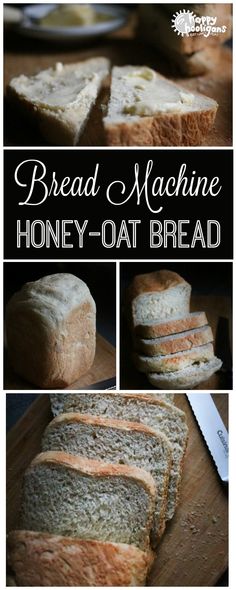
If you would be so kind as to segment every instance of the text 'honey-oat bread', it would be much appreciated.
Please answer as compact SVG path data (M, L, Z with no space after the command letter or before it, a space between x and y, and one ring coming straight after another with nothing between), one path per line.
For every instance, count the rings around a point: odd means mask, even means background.
M72 383L88 371L94 360L96 341L96 306L88 287L84 282L72 274L60 273L44 277L34 282L27 283L9 300L6 311L6 328L8 352L11 364L15 372L30 382L41 388L62 388Z
M110 392L98 393L93 392L89 394L81 393L70 397L64 411L96 415L138 422L144 424L158 432L161 432L166 435L172 446L172 464L169 483L167 511L166 516L167 519L172 518L179 499L181 478L183 464L183 460L186 448L188 436L188 429L184 413L174 405L155 399L153 395L133 394L129 393L125 394L115 394Z
M130 286L127 291L126 303L127 307L127 311L130 316L131 313L131 324L134 327L141 322L148 320L164 320L172 318L177 315L189 313L191 290L191 286L178 274L172 271L166 270L153 271L154 272L137 275L134 277Z
M8 536L8 563L15 575L16 585L20 586L37 587L46 586L62 587L66 586L83 587L91 586L95 587L112 586L144 586L147 574L154 557L151 551L145 552L132 545L117 543L89 540L85 540L38 532L28 531L12 531Z
M42 134L49 143L56 145L76 145L86 123L93 105L97 97L103 81L107 77L110 67L110 61L103 57L96 57L82 62L64 65L59 63L32 76L21 75L12 79L8 88L8 97L26 114L33 116Z
M153 542L160 538L164 531L167 500L167 495L172 458L172 447L165 435L139 423L96 416L76 413L66 413L55 418L46 429L42 441L42 451L62 451L75 455L81 455L93 459L98 459L104 462L118 464L124 464L138 467L150 472L156 484L156 496L155 511L152 534Z
M129 66L116 67L112 69L111 94L107 115L104 119L105 132L108 145L117 146L191 146L200 145L213 126L218 106L216 101L202 94L196 93L191 93L183 87L178 85L145 66Z
M167 336L173 334L177 334L184 331L189 330L196 328L202 327L208 324L207 318L205 312L193 312L184 315L180 315L165 321L161 320L160 321L153 319L144 321L137 324L134 328L134 333L135 337L146 338L155 338Z
M134 545L143 550L147 549L149 545L149 535L153 519L156 491L156 487L152 476L146 471L132 466L107 464L102 462L62 452L46 452L36 456L25 473L22 494L22 505L19 529L44 532L88 540L119 542Z
M135 343L136 349L149 356L172 354L186 350L190 350L194 347L211 343L213 340L213 335L211 327L207 325L199 328L196 328L175 334L161 337L148 339L136 338Z
M70 412L73 411L73 403L77 408L77 401L79 400L78 396L79 394L73 394L69 393L54 393L50 394L50 400L51 410L54 417L60 414L68 412L67 408L70 407ZM174 394L172 393L167 394L163 393L158 394L151 392L151 395L156 398L170 403L174 403ZM115 391L114 394L115 396Z

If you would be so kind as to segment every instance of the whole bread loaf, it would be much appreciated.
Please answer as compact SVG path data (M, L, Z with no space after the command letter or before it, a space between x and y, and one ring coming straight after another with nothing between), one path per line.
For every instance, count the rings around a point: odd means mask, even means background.
M62 388L72 383L88 371L94 360L96 341L96 306L88 287L85 283L74 275L60 273L44 277L34 282L26 283L8 302L6 312L6 328L8 352L10 361L15 372L28 381L43 389L48 388Z
M12 531L8 536L8 562L15 575L16 586L39 587L43 586L50 587L83 587L144 586L148 571L153 561L154 556L151 551L145 552L132 545L117 543L78 539L38 532L24 531Z

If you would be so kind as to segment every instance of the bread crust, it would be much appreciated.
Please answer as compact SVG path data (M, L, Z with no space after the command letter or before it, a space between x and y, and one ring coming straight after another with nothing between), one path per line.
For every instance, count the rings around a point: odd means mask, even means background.
M95 102L101 88L103 81L109 73L110 61L103 57L97 57L73 64L65 64L64 68L69 70L73 69L82 71L84 67L86 72L95 72L99 75L95 82L88 82L85 90L86 100L83 99L75 105L58 111L51 109L33 102L22 94L20 94L11 82L7 88L7 97L22 114L27 116L38 126L39 130L48 142L54 145L66 145L64 146L76 145L81 134L87 122L91 109Z
M205 326L202 328L196 328L182 332L178 335L169 335L162 338L150 339L146 339L136 338L135 342L137 350L149 356L173 354L177 352L181 352L186 350L190 350L194 347L196 347L213 342L213 334L210 326Z
M133 357L134 363L137 369L145 373L156 372L160 373L160 376L166 374L184 369L196 363L202 362L210 360L214 357L214 351L212 343L210 343L197 347L193 347L192 349L181 352L174 353L170 355L165 355L145 356L134 353Z
M130 123L123 121L124 122L115 123L104 121L107 145L114 146L200 146L204 139L211 129L214 123L218 106L216 102L213 107L206 110L196 111L188 113L168 113L142 117Z
M154 272L137 275L133 278L131 285L127 291L130 302L140 295L151 293L155 292L160 293L172 288L176 287L180 285L187 285L191 291L191 287L178 273L171 271L163 269L164 270L154 271Z
M86 284L75 276L64 273L60 273L44 277L34 282L25 284L8 302L6 312L6 329L9 359L15 372L28 381L43 389L50 388L63 388L74 382L89 370L94 360L96 343L96 305Z
M163 477L163 494L158 496L158 502L160 509L158 518L158 522L153 529L153 542L155 545L157 541L162 535L165 528L165 519L168 496L168 489L170 472L172 461L172 447L168 439L164 433L158 432L150 427L146 426L142 423L110 418L78 413L66 413L58 416L52 420L46 429L43 436L43 440L46 440L49 433L64 424L75 423L93 426L93 428L100 427L132 433L137 432L143 434L157 441L162 448L164 446L166 455L167 467L165 475Z
M164 321L155 323L155 321L151 324L140 323L134 326L134 335L143 338L152 338L166 336L174 334L195 328L204 326L208 324L207 318L205 312L200 312L198 313L193 313L183 317Z
M156 485L151 475L143 469L134 466L120 465L105 463L99 460L89 459L78 455L74 456L60 451L47 451L39 454L33 459L26 471L26 474L36 466L41 464L50 465L54 465L71 469L94 478L101 477L122 477L135 480L144 488L153 500L156 494Z
M70 586L102 586L143 586L148 572L154 560L154 554L150 551L145 552L131 545L80 540L72 538L27 531L12 531L8 537L8 561L15 574L16 581L18 586L55 586L59 587Z

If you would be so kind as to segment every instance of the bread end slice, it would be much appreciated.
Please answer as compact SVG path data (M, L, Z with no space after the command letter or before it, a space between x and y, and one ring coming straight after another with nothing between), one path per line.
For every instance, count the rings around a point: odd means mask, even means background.
M215 357L206 363L202 362L193 365L182 370L177 371L170 373L165 374L155 373L148 373L147 376L150 383L155 387L162 389L177 389L175 390L194 389L201 383L209 379L214 373L220 369L222 365L222 361L216 357Z

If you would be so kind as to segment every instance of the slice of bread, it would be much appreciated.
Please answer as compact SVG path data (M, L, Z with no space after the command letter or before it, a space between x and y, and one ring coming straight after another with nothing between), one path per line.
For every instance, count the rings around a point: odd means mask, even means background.
M153 319L145 321L134 326L134 335L141 338L153 338L165 336L182 332L186 330L190 330L194 328L201 327L208 324L207 318L205 312L193 312L185 315L177 316L172 319L164 321L162 320L158 321Z
M32 76L21 75L12 79L7 90L8 97L26 114L33 115L41 133L50 144L57 145L76 145L100 90L102 83L109 73L110 64L109 60L103 57L96 57L82 62L64 65L59 63Z
M76 395L68 396L68 402L65 411L83 414L99 415L104 417L139 422L167 436L172 446L172 462L168 493L168 501L166 519L172 518L179 498L180 486L183 463L183 459L187 443L188 431L184 412L177 408L173 405L155 398L156 394L116 394L109 392L98 393L92 392L88 395L87 393L80 393ZM160 398L165 394L160 394L156 397Z
M131 315L131 324L134 327L141 322L145 322L148 320L164 320L172 318L177 315L189 313L191 290L191 286L178 274L172 271L166 270L160 270L135 276L130 286L127 291L126 299L126 303L128 310L128 315Z
M215 357L207 362L200 362L181 370L176 371L164 374L165 373L148 373L147 376L150 383L155 387L162 389L193 389L203 382L209 379L214 373L220 369L222 365L222 361L216 357Z
M218 106L217 102L201 94L193 93L165 78L153 70L144 66L126 66L122 67L114 67L112 71L111 93L107 115L104 119L105 132L108 146L189 146L200 145L213 126Z
M167 355L163 355L147 356L134 353L133 358L135 366L139 371L147 373L153 372L164 373L168 373L179 371L196 364L212 360L214 357L214 350L213 345L210 343L205 345L194 347L189 350Z
M172 447L165 434L153 430L139 423L76 413L66 413L55 418L46 429L42 441L42 451L62 451L75 455L79 454L90 459L98 459L106 463L133 465L150 472L156 484L156 499L153 529L153 538L160 538L164 531L167 499L167 494L172 457Z
M50 399L51 410L54 417L60 414L68 412L74 412L73 405L76 409L79 399L80 393L75 394L65 393L67 394L61 393L53 393L49 395ZM170 403L174 403L174 393L165 394L165 393L158 394L151 392L151 395L160 400L169 402ZM74 411L80 412L80 409ZM116 395L115 391L112 395ZM66 408L70 408L69 410Z
M46 452L36 456L27 470L24 477L20 525L20 529L44 532L88 540L108 541L126 543L136 546L145 551L149 545L149 535L153 519L156 491L156 486L150 473L136 467L123 465L112 465L102 462L60 452Z
M148 571L155 557L151 551L144 552L134 546L120 543L116 543L78 539L38 532L28 531L12 531L8 536L8 563L14 573L17 586L28 587L63 587L67 586L80 587L91 586L95 587L134 586L144 586Z
M213 341L213 333L209 325L189 330L177 334L151 339L145 339L137 338L135 339L136 349L149 356L172 354L191 349L194 347L210 343Z

